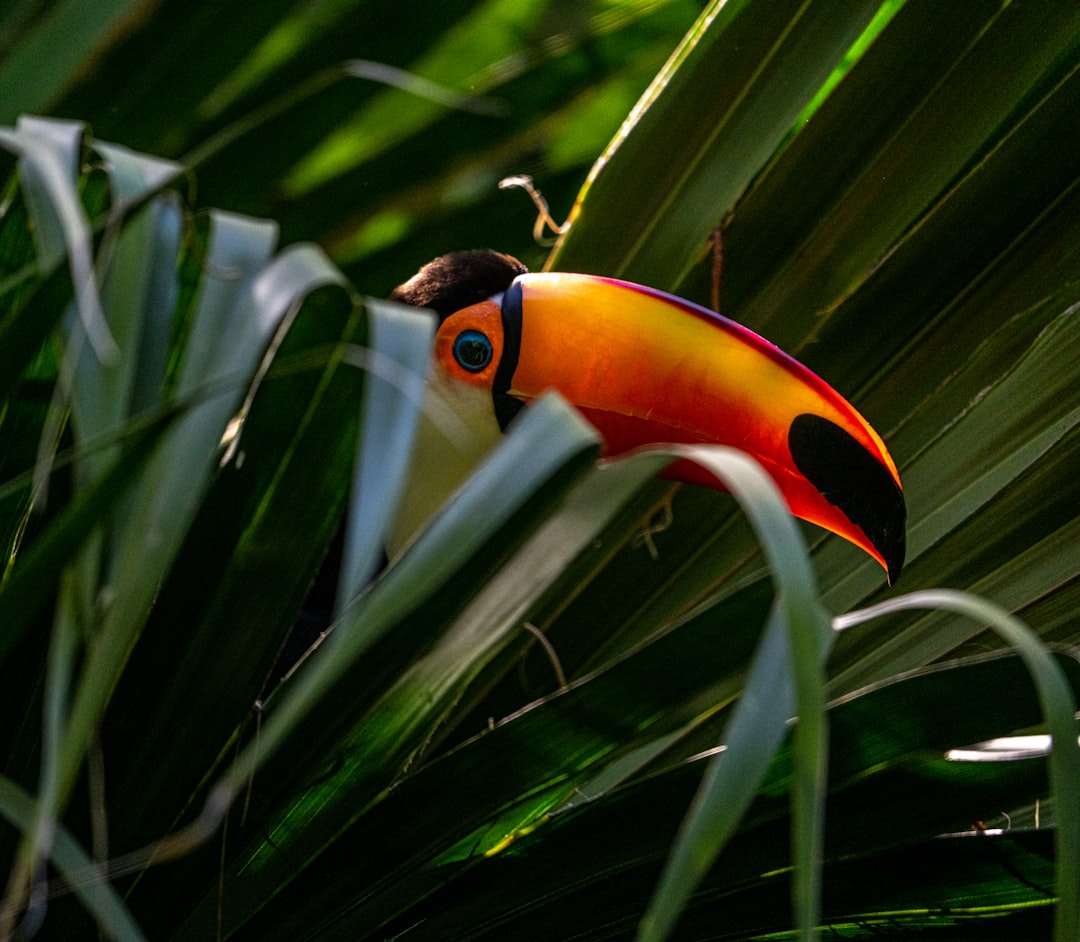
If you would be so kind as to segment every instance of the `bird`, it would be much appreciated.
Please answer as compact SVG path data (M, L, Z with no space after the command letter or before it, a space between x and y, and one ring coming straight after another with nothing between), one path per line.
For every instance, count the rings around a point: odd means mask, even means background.
M711 310L653 288L597 275L554 272L531 273L518 259L490 248L451 252L432 260L390 294L390 300L432 311L438 319L426 402L402 509L387 552L392 559L495 444L524 407L546 391L557 391L598 431L607 460L660 444L723 444L743 450L759 462L779 488L791 513L838 535L862 549L882 566L891 585L900 574L905 558L906 509L899 472L881 437L848 401L810 369L746 327ZM671 480L715 489L722 486L702 467L681 458L664 473ZM466 434L450 446L438 415L449 412Z
M751 330L709 309L652 288L607 277L567 273L532 273L516 258L488 248L439 255L390 293L390 300L432 312L437 319L430 372L403 498L379 568L391 563L471 473L528 403L546 392L556 390L598 431L607 460L638 449L667 444L722 444L741 449L757 460L776 483L792 514L831 531L864 550L883 567L890 585L898 578L905 558L906 509L898 470L880 436L849 402L809 369ZM316 647L334 618L345 534L344 521L335 534L267 681L264 698L306 652ZM693 462L677 459L664 474L670 480L717 489L720 482Z

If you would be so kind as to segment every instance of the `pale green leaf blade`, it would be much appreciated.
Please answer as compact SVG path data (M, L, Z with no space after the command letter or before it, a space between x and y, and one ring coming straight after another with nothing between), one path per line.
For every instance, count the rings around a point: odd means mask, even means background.
M101 873L100 867L79 845L72 835L64 828L59 828L54 836L50 859L89 912L93 914L103 931L118 942L139 942L146 938L124 904L121 896ZM0 776L0 813L14 826L25 831L31 827L35 814L35 800L17 785L6 778ZM45 912L35 912L27 916L28 921L44 918ZM41 901L35 904L43 910L47 907L47 902Z

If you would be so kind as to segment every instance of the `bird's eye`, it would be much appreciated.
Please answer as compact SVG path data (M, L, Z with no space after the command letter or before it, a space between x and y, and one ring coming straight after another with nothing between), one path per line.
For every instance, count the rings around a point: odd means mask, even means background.
M453 351L456 361L466 370L470 372L481 372L490 362L493 355L493 350L491 342L483 333L475 330L466 330L457 336L454 342Z

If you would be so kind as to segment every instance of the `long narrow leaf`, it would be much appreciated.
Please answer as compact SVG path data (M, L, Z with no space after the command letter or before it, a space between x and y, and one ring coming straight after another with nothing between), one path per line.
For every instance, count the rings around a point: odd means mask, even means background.
M793 786L794 823L793 844L797 877L795 896L797 922L803 939L811 938L819 922L825 768L827 735L824 724L823 667L830 648L828 624L821 610L801 540L781 497L765 474L738 452L701 450L690 454L733 492L751 520L776 573L778 599L750 670L746 689L722 740L725 750L714 759L682 829L641 927L640 939L657 940L667 938L681 909L745 813L787 730L793 711L798 718L795 736L796 771Z
M1073 876L1080 871L1080 745L1076 718L1077 704L1062 672L1045 647L1024 624L991 602L959 592L944 590L927 590L896 598L871 609L847 615L837 620L838 627L849 627L869 618L906 608L932 607L956 612L988 624L1019 652L1031 675L1052 740L1050 777L1058 807L1058 840L1057 855L1059 903L1055 920L1055 939L1059 942L1075 938L1080 931L1080 887Z
M112 467L63 511L25 554L21 554L0 589L0 621L5 626L0 638L0 663L7 657L38 614L56 585L60 573L95 529L105 521L150 458L175 416L170 413L130 437L122 455L115 460Z
M146 938L124 905L120 896L100 874L99 866L86 853L66 829L60 827L53 836L51 860L62 876L69 878L71 890L78 895L86 907L94 916L102 930L118 942L139 942ZM0 777L0 813L17 828L25 831L31 826L36 809L33 798L8 779ZM92 873L94 877L86 879Z

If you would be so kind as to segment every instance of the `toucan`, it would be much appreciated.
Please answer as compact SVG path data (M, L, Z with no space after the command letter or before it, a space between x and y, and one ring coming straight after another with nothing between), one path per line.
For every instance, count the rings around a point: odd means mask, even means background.
M438 317L432 368L403 503L386 547L386 561L393 560L486 454L524 406L548 390L558 391L598 430L608 458L662 443L719 443L747 451L772 475L793 514L838 534L863 549L883 566L891 584L899 575L905 556L905 503L897 469L880 437L852 405L809 369L745 327L693 303L641 285L586 274L531 273L517 259L493 250L468 250L439 256L392 292L390 299L433 311ZM344 536L343 526L337 533L267 684L270 689L325 630L333 609ZM694 464L678 460L665 474L673 480L716 488L717 480Z
M391 299L431 310L438 316L427 404L398 528L391 540L391 557L438 507L529 402L549 390L558 391L598 430L608 459L659 443L718 443L740 448L758 460L777 484L792 514L838 534L860 547L883 566L891 584L899 575L905 556L905 504L898 471L880 436L851 404L812 371L747 328L708 309L654 289L606 277L561 273L530 273L519 260L494 250L470 250L441 255L392 292ZM713 476L686 460L670 467L667 476L682 482L718 488ZM440 413L464 430L449 448Z

